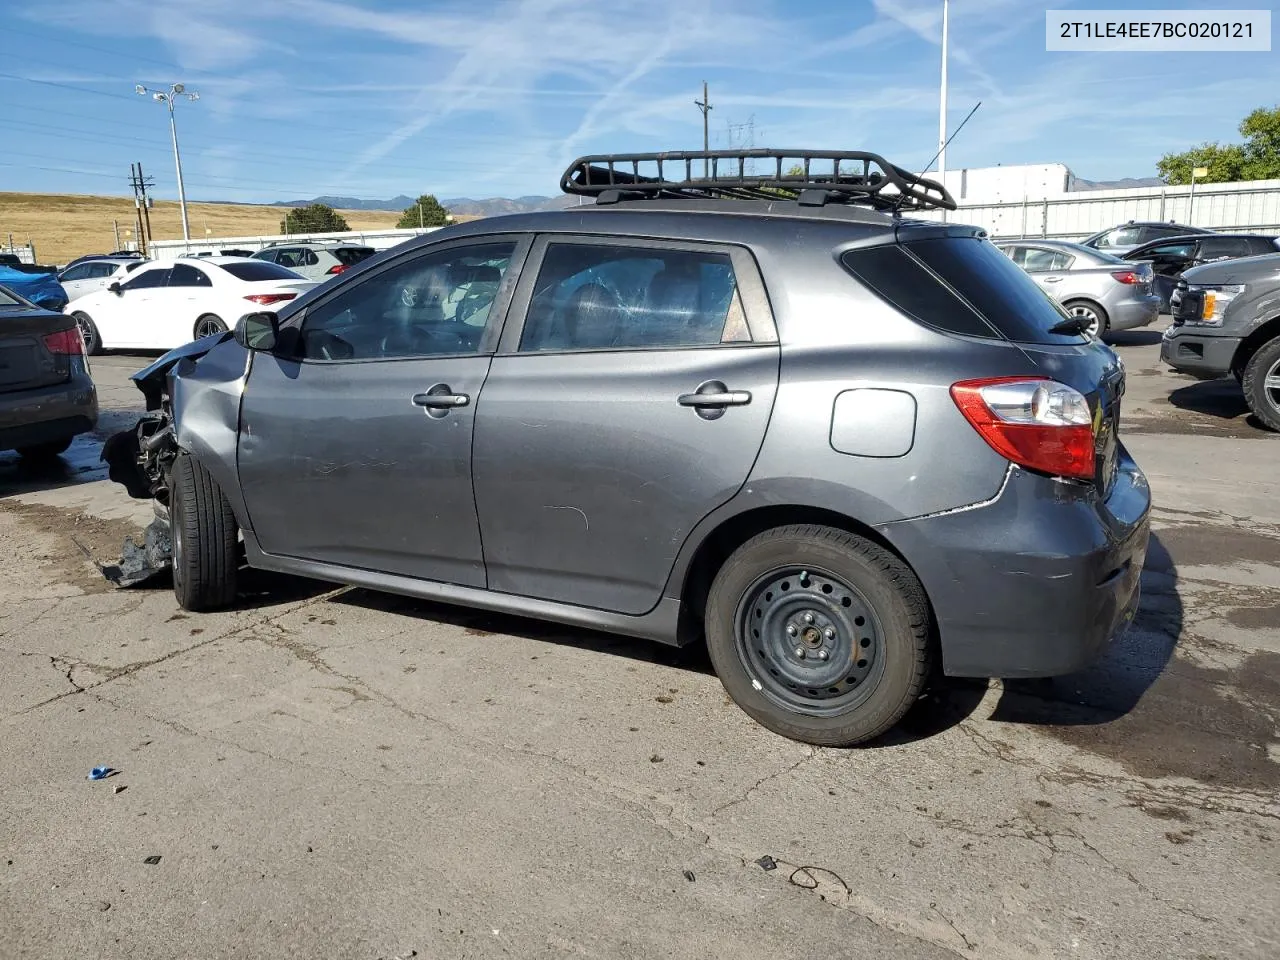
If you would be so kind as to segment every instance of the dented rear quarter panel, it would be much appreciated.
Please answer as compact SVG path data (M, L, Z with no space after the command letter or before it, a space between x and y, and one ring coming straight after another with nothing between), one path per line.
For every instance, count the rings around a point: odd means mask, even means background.
M169 370L168 379L177 447L197 458L210 472L226 497L242 530L251 535L252 529L238 479L237 452L241 402L251 363L251 353L229 336L199 358L183 357Z

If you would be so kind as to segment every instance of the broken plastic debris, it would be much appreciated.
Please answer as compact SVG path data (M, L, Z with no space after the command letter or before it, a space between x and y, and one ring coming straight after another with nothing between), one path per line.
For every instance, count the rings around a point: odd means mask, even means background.
M105 779L113 770L108 766L97 766L92 768L88 775L88 779L94 781Z
M171 568L172 548L170 527L166 521L158 518L145 528L142 545L135 544L131 537L125 540L120 561L116 564L97 564L104 577L121 588L133 586L150 580Z
M683 872L685 879L690 882L695 882L695 875L692 870L685 869Z
M777 863L771 856L765 855L755 861L764 871L771 871L777 869Z
M162 858L161 855L151 855L144 858L143 863L149 865L156 865L160 863Z

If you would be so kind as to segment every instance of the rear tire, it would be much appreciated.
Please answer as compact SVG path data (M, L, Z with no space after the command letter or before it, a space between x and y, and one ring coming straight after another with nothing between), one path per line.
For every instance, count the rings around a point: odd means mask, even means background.
M87 314L78 311L71 314L76 322L83 342L86 355L95 355L100 353L102 348L101 337L93 321Z
M1280 337L1265 344L1254 353L1245 366L1240 380L1244 396L1251 411L1270 430L1280 432Z
M72 442L72 438L68 437L61 440L19 448L17 452L25 460L35 463L46 463L56 459L60 455L68 449Z
M919 697L932 662L929 608L924 590L912 571L896 556L873 542L841 530L817 525L794 525L771 529L747 541L730 556L715 577L706 603L705 630L710 658L727 692L744 711L766 728L788 738L815 745L845 747L871 740L893 727Z
M205 337L222 333L228 330L226 323L218 316L211 314L206 314L197 319L193 329L193 337L196 341Z
M179 605L185 610L201 612L229 606L235 601L238 560L237 524L226 498L206 468L187 453L181 452L177 457L172 468L170 483L170 517L173 547L172 554L174 590Z
M1073 300L1062 304L1071 316L1085 316L1089 321L1088 333L1100 340L1110 332L1109 316L1101 306L1091 301Z

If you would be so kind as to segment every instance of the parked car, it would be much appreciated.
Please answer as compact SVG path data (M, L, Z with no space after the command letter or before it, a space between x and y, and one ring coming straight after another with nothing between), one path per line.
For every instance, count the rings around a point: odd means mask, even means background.
M381 254L275 310L246 315L233 333L185 346L134 375L150 413L103 450L113 478L160 505L148 552L171 542L174 591L181 607L199 612L235 601L240 536L248 565L681 644L705 637L714 667L734 701L771 731L814 744L849 745L883 734L916 700L933 666L957 676L1042 676L1071 672L1092 660L1134 613L1148 534L1149 486L1117 435L1124 366L973 227L896 217L895 212L956 207L946 189L867 152L807 153L815 173L735 179L724 189L684 175L705 159L782 168L789 153L760 151L581 158L565 174L561 187L596 204L453 225Z
M1159 318L1159 297L1152 292L1153 274L1150 264L1132 264L1106 253L1074 243L1042 240L1019 240L996 243L1000 249L1031 276L1041 288L1056 298L1071 315L1083 318L1089 335L1104 338L1112 332L1147 326Z
M1280 253L1205 264L1185 271L1171 299L1173 323L1163 334L1160 358L1176 370L1205 380L1233 375L1241 384L1245 400L1253 414L1269 429L1280 432Z
M1208 234L1214 231L1169 222L1131 221L1096 233L1082 241L1082 245L1098 249L1104 252L1120 255L1137 246L1151 241L1192 234Z
M58 277L70 303L88 294L104 289L113 281L122 279L147 261L139 259L103 259L82 261L64 270Z
M1274 235L1250 234L1215 234L1193 234L1145 243L1125 253L1123 259L1130 261L1147 261L1151 263L1155 274L1155 289L1161 300L1161 312L1169 312L1170 298L1181 274L1192 267L1211 262L1280 252L1280 240Z
M147 259L143 254L137 251L125 250L118 250L109 253L101 254L89 254L78 257L70 261L63 267L64 271L84 262L95 260L130 260L143 261Z
M228 330L244 313L290 301L317 284L279 266L247 258L214 258L144 263L124 279L114 279L107 288L76 300L72 314L78 323L87 350L91 355L105 348L170 349L185 342Z
M255 254L255 258L278 264L310 279L324 281L356 265L376 252L372 247L337 241L314 241L302 243L283 243L271 246Z
M55 458L69 446L75 436L95 429L98 414L97 397L76 325L72 319L0 288L0 450L15 450L25 459L40 461Z
M10 266L0 265L0 285L18 297L43 308L57 312L63 309L69 300L67 294L58 281L56 275L52 272L21 270Z

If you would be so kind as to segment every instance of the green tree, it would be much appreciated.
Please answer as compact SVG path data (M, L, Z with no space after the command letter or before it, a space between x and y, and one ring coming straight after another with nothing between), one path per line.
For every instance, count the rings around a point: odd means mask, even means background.
M396 225L399 228L435 227L445 225L448 219L448 211L442 206L434 195L426 194L420 196L411 206L406 208Z
M320 202L303 207L292 209L281 222L280 230L282 234L317 233L336 231L346 231L350 229L346 220L331 207Z
M1171 184L1186 184L1190 182L1192 167L1208 167L1207 177L1197 178L1197 182L1220 182L1280 178L1280 107L1256 109L1243 120L1238 129L1245 142L1238 144L1203 143L1184 152L1165 154L1156 165L1161 177Z

